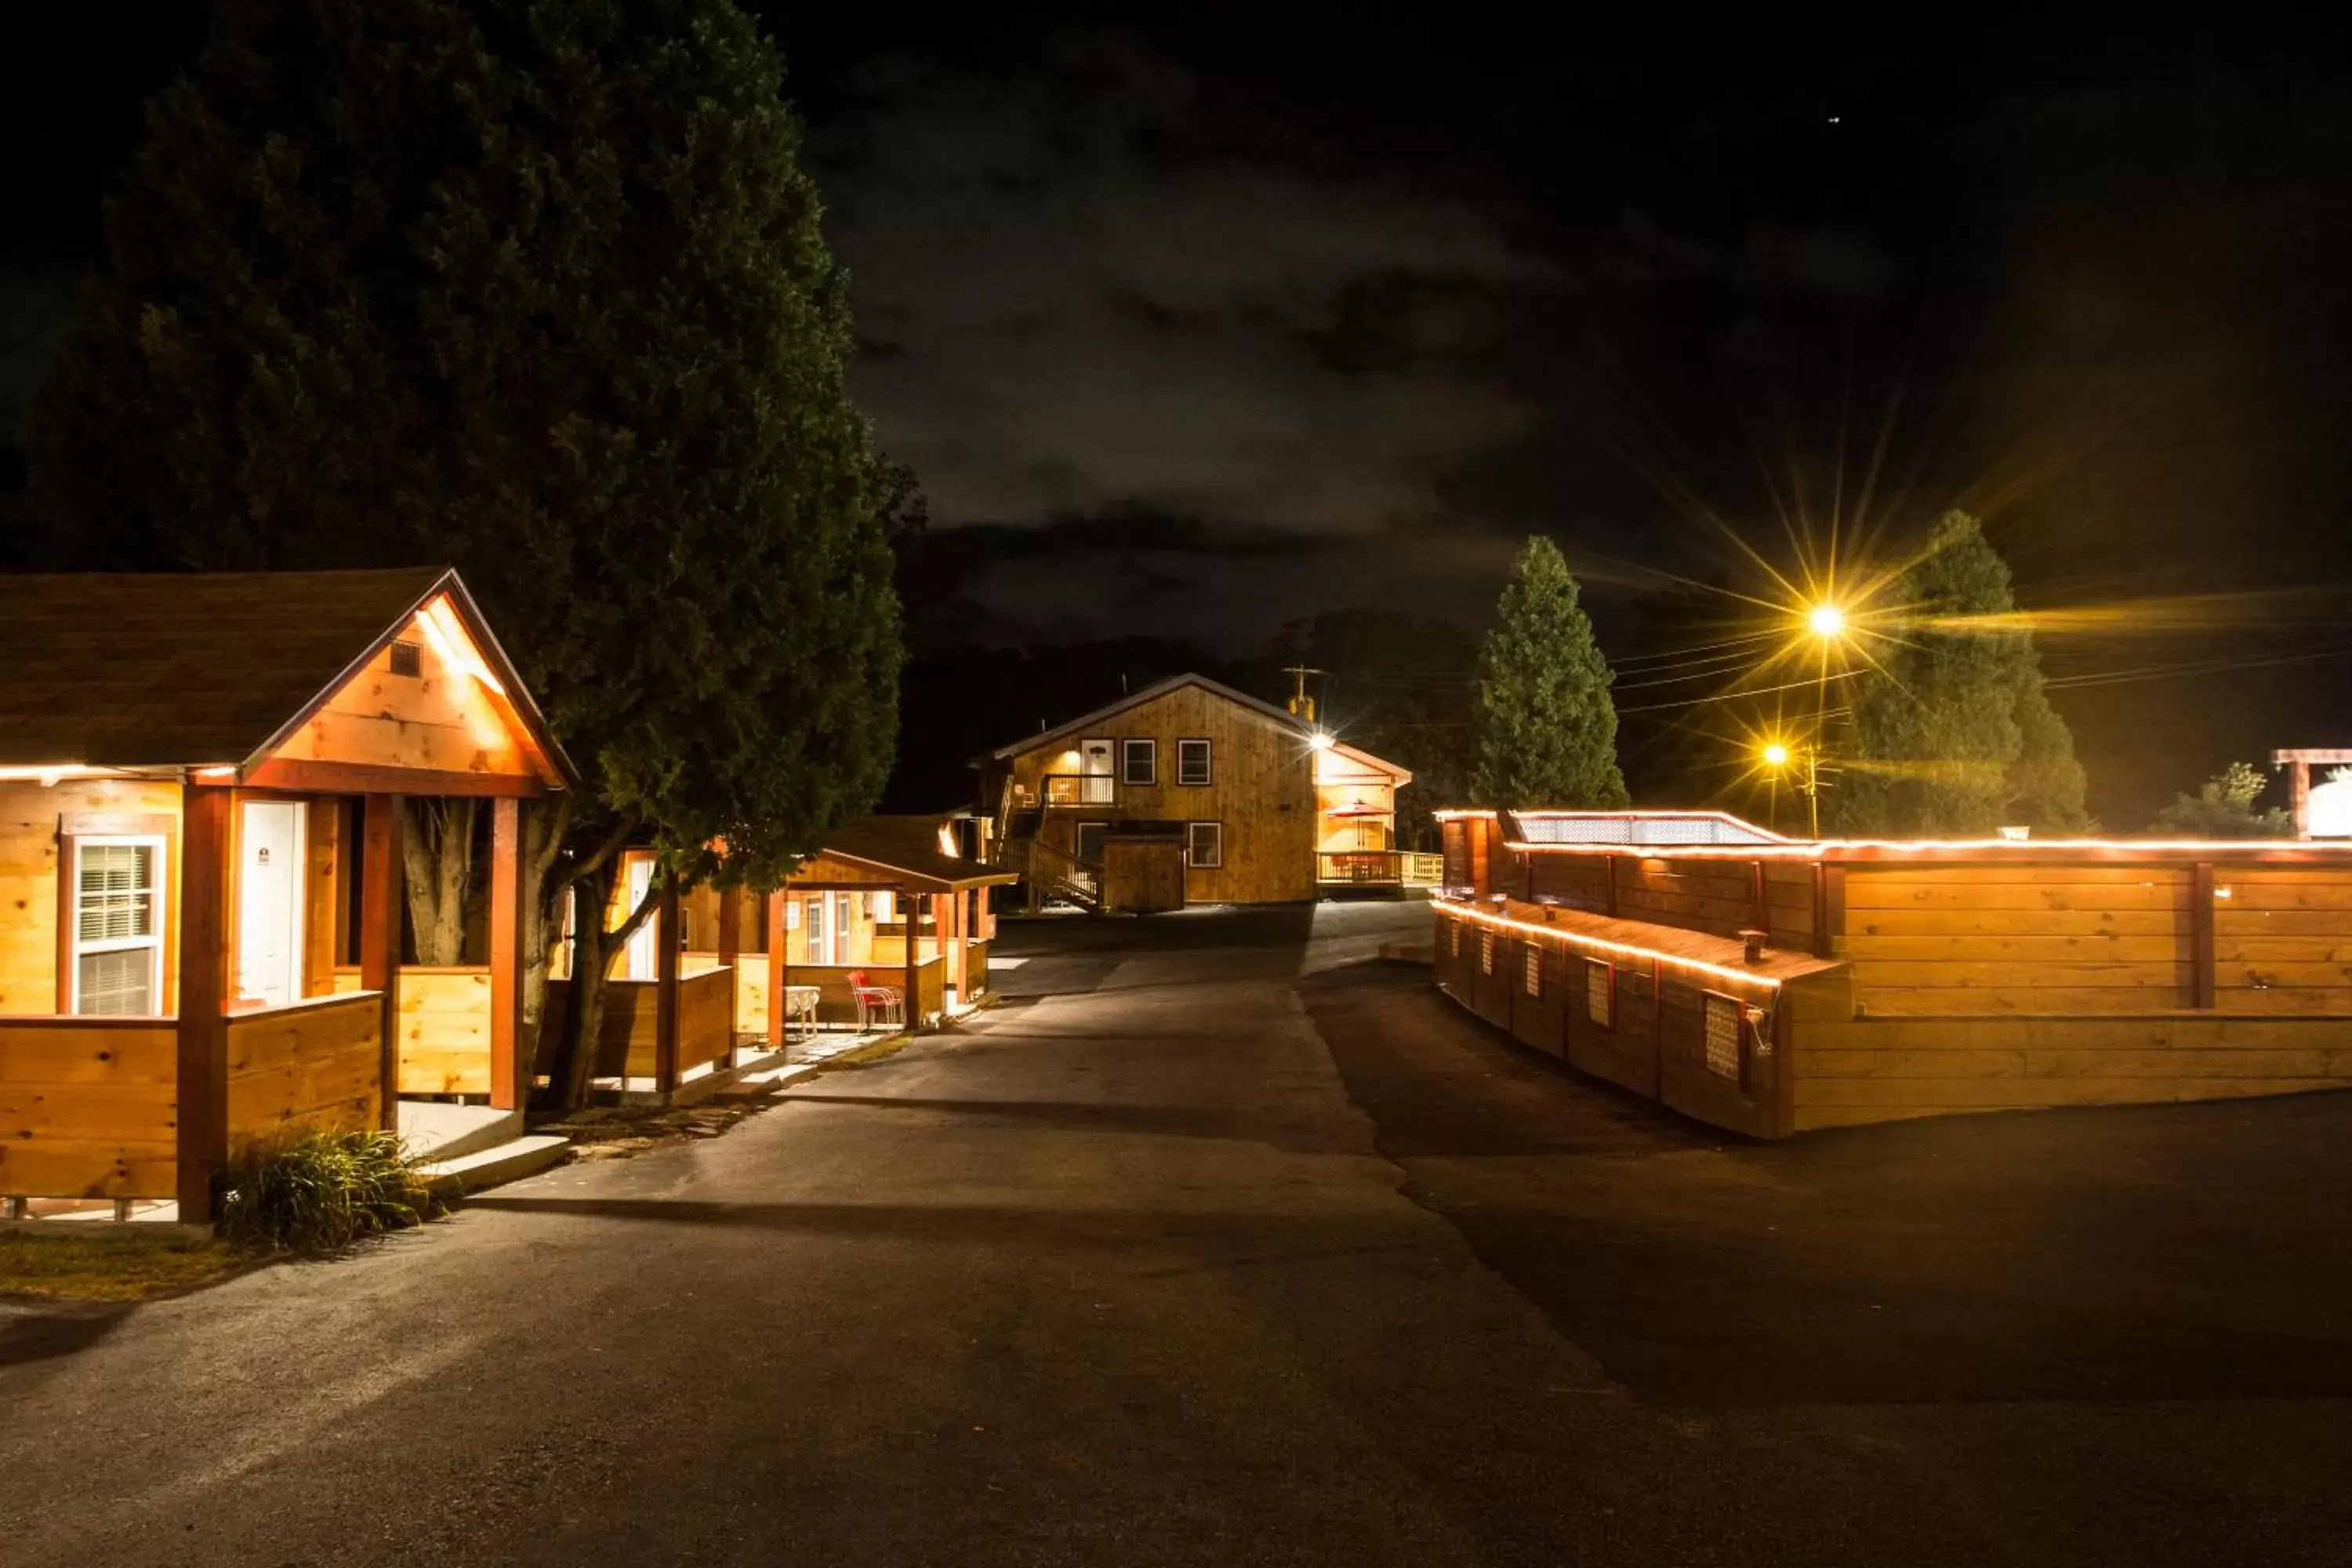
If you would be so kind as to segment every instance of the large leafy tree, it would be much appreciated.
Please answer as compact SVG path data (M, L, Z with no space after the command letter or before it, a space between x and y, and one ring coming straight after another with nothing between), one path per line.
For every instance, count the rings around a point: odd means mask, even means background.
M1982 834L2002 825L2026 825L2043 831L2077 831L2085 826L2084 773L2074 754L2071 734L2047 698L2031 635L2019 623L2009 570L1973 516L1955 510L1937 519L1925 551L1889 593L1903 607L1892 637L1874 647L1874 667L1853 683L1852 742L1840 750L1841 779L1830 798L1833 818L1844 831L1899 834Z
M109 205L107 261L35 410L32 458L52 556L90 564L212 568L454 561L487 604L591 788L533 824L541 952L571 889L582 891L565 1087L583 1087L604 971L653 899L609 935L599 920L625 845L651 843L667 878L772 885L836 822L868 808L885 776L895 725L899 623L879 512L895 491L843 386L851 321L772 47L730 0L224 0L202 58L156 102L128 183Z
M1575 582L1557 547L1540 536L1529 538L1516 563L1480 653L1472 706L1473 748L1472 795L1481 804L1495 806L1610 807L1625 805L1628 798L1615 752L1617 717L1610 691L1613 677L1598 647Z

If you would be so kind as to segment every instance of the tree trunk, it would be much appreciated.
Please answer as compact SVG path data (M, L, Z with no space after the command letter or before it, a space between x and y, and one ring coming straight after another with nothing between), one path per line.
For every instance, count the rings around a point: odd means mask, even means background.
M474 799L411 797L406 803L408 830L404 836L406 898L417 963L430 966L453 966L463 963L467 901L474 881L474 849L480 802Z
M555 879L572 816L569 801L556 803L524 802L522 812L521 876L524 892L520 942L522 962L521 1006L525 1061L539 1063L548 988L555 953L565 934L562 913L570 896L569 885Z
M646 897L614 931L602 929L622 864L617 855L588 869L570 884L574 908L569 1005L554 1070L551 1076L551 1098L562 1109L573 1109L584 1104L593 1079L603 1006L603 992L611 963L657 907L662 891L671 873L665 869L655 874Z

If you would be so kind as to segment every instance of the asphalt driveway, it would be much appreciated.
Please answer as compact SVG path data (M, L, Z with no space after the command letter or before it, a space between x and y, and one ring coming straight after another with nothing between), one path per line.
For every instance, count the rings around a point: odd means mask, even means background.
M478 1201L454 1220L340 1263L268 1268L208 1292L123 1313L0 1321L0 1562L36 1563L2344 1563L2352 1525L2343 1478L2352 1449L2341 1160L2352 1107L2337 1100L2156 1113L1917 1125L1770 1148L1728 1144L1528 1056L1428 994L1425 972L1359 963L1420 911L1355 906L1009 929L1006 1006L877 1066L836 1073L716 1141L554 1172Z

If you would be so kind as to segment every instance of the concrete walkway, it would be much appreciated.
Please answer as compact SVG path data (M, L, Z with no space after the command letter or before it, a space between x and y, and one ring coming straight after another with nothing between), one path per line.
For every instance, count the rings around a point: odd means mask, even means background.
M2210 1535L2230 1530L2249 1561L2317 1561L2342 1496L2308 1489L2346 1455L2342 1400L2209 1401L2183 1418L2086 1404L2046 1411L2002 1405L1692 1407L1633 1393L1406 1184L1345 1081L1300 986L1426 919L1390 905L1006 930L1008 1005L877 1066L832 1073L719 1140L556 1172L488 1194L451 1222L337 1264L273 1268L178 1302L0 1326L0 1562L37 1563L2211 1563ZM1418 977L1395 974L1395 996L1326 1026L1383 1029ZM2308 1458L2286 1470L2231 1462L2298 1446ZM2151 1483L2187 1484L2201 1469L2171 1519Z

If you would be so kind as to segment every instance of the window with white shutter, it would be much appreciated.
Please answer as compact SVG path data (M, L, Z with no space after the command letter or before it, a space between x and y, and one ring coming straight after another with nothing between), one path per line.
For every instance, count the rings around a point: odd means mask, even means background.
M163 845L161 837L131 838L78 837L71 840L75 860L71 921L73 978L72 1012L90 1016L157 1016L162 1010L162 926L160 880Z
M1605 1027L1614 1027L1615 973L1614 964L1589 959L1584 965L1588 1016L1592 1022Z

